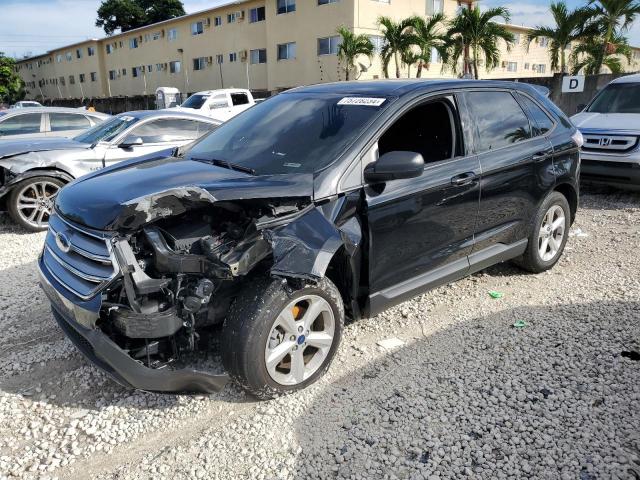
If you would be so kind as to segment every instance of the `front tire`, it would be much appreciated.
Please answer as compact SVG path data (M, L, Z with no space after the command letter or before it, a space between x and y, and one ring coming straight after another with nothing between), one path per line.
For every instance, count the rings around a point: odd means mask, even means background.
M53 210L53 204L55 197L59 191L64 185L64 182L56 178L44 176L36 176L23 181L14 186L9 196L8 203L8 210L10 215L13 220L27 230L34 232L47 230L49 217Z
M318 380L327 370L339 346L344 324L344 308L340 293L335 285L327 278L320 279L317 284L307 284L297 290L291 290L285 281L279 279L263 278L248 285L233 302L223 328L222 339L222 361L230 376L246 390L261 399L267 399L302 389Z
M570 208L566 197L555 190L547 196L540 206L533 223L526 250L522 257L514 262L525 270L535 273L540 273L550 269L558 262L564 250L568 237L571 215Z

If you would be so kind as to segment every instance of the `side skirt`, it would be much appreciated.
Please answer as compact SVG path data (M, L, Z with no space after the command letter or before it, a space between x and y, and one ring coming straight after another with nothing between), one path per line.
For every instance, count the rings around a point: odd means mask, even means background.
M458 260L452 262L393 286L369 295L368 304L365 310L366 316L372 317L385 310L427 291L452 282L493 265L518 257L525 252L529 240L523 239L512 244L496 244Z

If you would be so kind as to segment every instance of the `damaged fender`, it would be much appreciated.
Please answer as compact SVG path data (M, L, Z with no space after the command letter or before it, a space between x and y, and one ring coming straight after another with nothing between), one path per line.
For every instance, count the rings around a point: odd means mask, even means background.
M348 258L354 258L358 252L362 239L362 231L360 223L355 213L354 198L344 196L324 205L312 208L287 225L270 229L266 225L263 234L270 243L273 251L274 264L271 269L272 275L299 278L315 281L323 277L335 254L344 246Z

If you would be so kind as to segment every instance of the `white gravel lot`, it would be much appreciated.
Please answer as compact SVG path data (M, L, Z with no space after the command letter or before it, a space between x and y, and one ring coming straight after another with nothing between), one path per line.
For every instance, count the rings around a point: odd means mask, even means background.
M640 479L640 363L620 354L624 351L640 351L640 194L605 191L585 193L575 227L588 235L571 236L563 259L551 272L531 276L509 265L498 266L410 301L375 318L347 325L343 344L328 375L317 385L294 395L259 403L231 385L219 394L197 397L150 394L125 390L88 364L64 337L51 318L45 298L37 286L35 263L44 234L26 234L0 218L0 478L102 478L106 479L197 478L485 478ZM406 344L389 352L375 342L396 336ZM504 292L503 299L491 299L489 290ZM513 328L515 320L525 320L525 328Z

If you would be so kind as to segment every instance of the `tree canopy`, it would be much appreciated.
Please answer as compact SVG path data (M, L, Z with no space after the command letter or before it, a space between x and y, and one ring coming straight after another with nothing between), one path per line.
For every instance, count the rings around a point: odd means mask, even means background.
M183 4L180 0L103 0L97 12L98 16L96 22L96 26L102 27L108 36L119 30L123 32L158 22L181 16L186 14Z
M15 60L5 56L3 52L0 52L0 102L14 103L15 102L23 99L25 95L24 84L22 80L15 70Z

